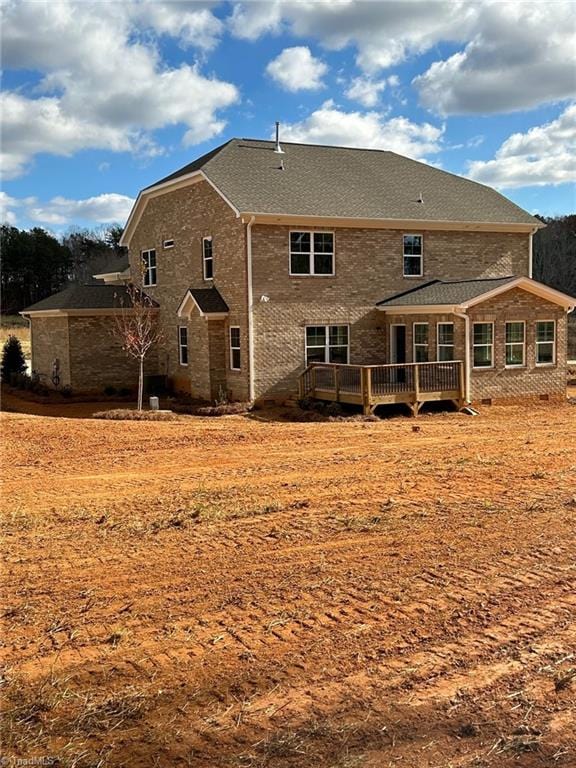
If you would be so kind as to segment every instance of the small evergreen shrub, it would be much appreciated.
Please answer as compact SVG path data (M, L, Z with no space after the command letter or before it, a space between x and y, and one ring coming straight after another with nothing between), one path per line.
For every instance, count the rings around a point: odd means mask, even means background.
M26 361L21 345L20 340L14 335L10 335L4 344L0 368L0 374L3 382L10 382L12 374L24 374L27 368Z

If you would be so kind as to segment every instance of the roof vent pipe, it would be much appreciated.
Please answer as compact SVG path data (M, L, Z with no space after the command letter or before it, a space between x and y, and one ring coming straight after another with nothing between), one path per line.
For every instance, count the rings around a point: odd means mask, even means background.
M273 150L277 153L283 153L279 140L279 126L280 124L277 120L275 124L276 129L276 133L275 150Z

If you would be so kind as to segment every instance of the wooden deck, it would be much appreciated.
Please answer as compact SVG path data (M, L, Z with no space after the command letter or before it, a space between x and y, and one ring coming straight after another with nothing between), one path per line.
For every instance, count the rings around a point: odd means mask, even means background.
M361 405L365 414L372 412L380 405L406 403L416 416L424 402L446 400L453 401L460 407L465 401L464 365L462 361L441 362L413 363L378 365L360 365L311 363L300 376L299 389L300 398L309 397L320 400Z

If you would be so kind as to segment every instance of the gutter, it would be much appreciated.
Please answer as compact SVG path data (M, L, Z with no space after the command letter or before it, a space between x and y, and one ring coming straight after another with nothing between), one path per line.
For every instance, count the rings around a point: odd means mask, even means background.
M528 277L533 279L533 237L540 227L534 227L529 234L529 244L528 267Z
M253 306L252 262L252 226L256 217L252 215L247 225L246 231L247 237L247 282L248 314L248 351L249 373L249 401L253 402L255 398L255 391L254 372L255 368L254 361L254 329Z
M465 396L467 404L471 403L471 370L470 347L470 318L466 312L458 312L454 311L454 316L464 320L465 324Z

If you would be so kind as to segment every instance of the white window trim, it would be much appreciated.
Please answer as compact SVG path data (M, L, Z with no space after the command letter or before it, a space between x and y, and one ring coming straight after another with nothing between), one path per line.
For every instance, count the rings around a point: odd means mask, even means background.
M214 261L213 240L213 236L203 236L202 239L202 263L203 279L206 281L213 281L214 277ZM204 244L207 241L212 244L211 249L211 257L207 258L205 255ZM211 262L212 270L212 276L207 278L206 273L206 265L209 260Z
M306 278L312 277L321 278L327 278L334 277L336 273L336 242L335 231L325 230L293 229L288 232L288 255L289 277ZM306 233L311 235L310 267L311 271L308 273L293 273L291 270L291 235L294 233ZM333 239L332 264L332 273L314 273L314 234L331 234Z
M416 278L420 278L424 276L424 236L420 233L402 233L402 265L403 277L407 279ZM420 271L419 274L405 274L405 264L404 260L406 256L410 256L416 258L413 254L404 254L404 237L420 237L421 239Z
M241 330L239 326L229 326L229 360L230 370L237 371L241 371L241 360L242 356L241 347ZM234 367L233 362L233 350L238 350L240 353L240 367ZM239 339L238 346L232 346L232 330L238 330Z
M505 355L504 360L506 369L521 369L526 368L527 362L526 348L527 338L526 320L506 320L504 326L504 337ZM520 342L507 342L507 337L506 330L508 324L522 324L523 328L523 340L522 344L523 350L523 360L522 364L506 364L508 346L516 346L520 344Z
M427 322L414 322L412 325L412 358L413 362L416 362L416 351L417 347L425 347L427 353L426 357L429 361L430 339L430 324ZM415 330L416 326L427 326L427 343L425 344L415 342L416 336Z
M179 365L187 367L189 362L183 362L182 357L182 351L185 346L188 358L189 345L188 344L188 326L179 325L178 328L178 339L179 361ZM186 330L186 343L187 344L183 345L181 339L181 330Z
M472 368L479 371L486 370L493 370L495 367L494 351L495 353L495 329L493 321L477 321L472 323L472 331L471 335L472 345ZM491 338L491 343L476 344L474 341L474 325L490 325L492 329ZM478 366L474 364L474 350L478 347L490 347L490 352L491 364L484 366Z
M556 353L557 349L557 324L555 319L543 319L541 320L536 320L534 324L534 336L535 358L535 367L554 367L557 363ZM553 358L552 362L538 363L538 349L540 344L548 344L551 342L538 342L537 337L537 327L538 323L553 323L554 333L552 344L553 344Z
M156 250L155 248L149 248L141 251L141 260L143 264L144 272L142 277L142 281L143 287L153 287L157 285L157 280L158 266ZM155 264L153 268L149 266L147 268L144 258L144 254L149 254L154 251L155 257ZM155 282L146 282L146 278L147 274L151 273L152 268L155 270L156 280Z
M439 352L441 347L451 347L455 353L455 326L454 322L444 321L446 322L436 322L436 362L450 362L454 360L440 360ZM453 344L450 345L446 344L440 344L440 326L444 326L447 325L451 325L453 330Z
M163 242L163 249L170 249L174 247L174 240L172 239L165 239Z
M307 341L307 329L315 327L323 327L326 333L325 338L324 350L325 354L325 362L320 364L333 364L326 361L326 358L329 358L329 351L331 347L329 343L329 328L334 327L347 327L347 337L348 339L346 364L350 363L351 334L350 325L346 323L331 323L327 324L323 323L308 323L304 329L304 356L305 366L309 365L307 357L308 346ZM309 348L313 349L320 349L320 345L317 345ZM342 345L332 345L335 346L344 346Z

